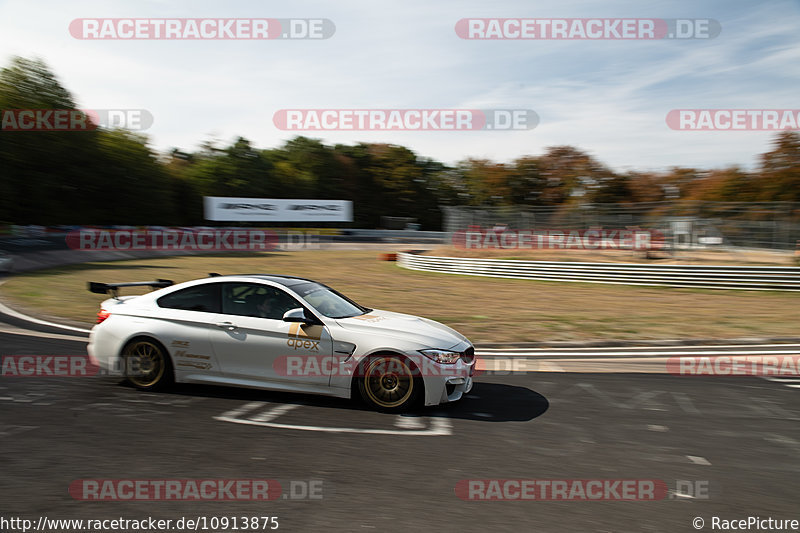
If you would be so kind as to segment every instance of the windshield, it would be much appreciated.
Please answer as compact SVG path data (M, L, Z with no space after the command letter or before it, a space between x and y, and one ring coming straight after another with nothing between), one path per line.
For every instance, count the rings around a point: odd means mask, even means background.
M362 315L372 310L357 304L345 296L326 286L312 282L292 286L291 288L312 307L325 316L331 318L344 318Z

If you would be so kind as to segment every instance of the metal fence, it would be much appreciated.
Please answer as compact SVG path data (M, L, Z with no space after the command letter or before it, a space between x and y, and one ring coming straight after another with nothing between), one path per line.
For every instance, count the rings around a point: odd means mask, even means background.
M741 202L654 202L635 204L578 204L563 206L522 207L518 206L494 207L443 206L443 228L447 233L463 230L471 226L490 228L499 226L520 230L612 228L617 229L636 227L659 230L676 246L721 245L752 248L795 249L800 241L800 203L780 202L747 203Z

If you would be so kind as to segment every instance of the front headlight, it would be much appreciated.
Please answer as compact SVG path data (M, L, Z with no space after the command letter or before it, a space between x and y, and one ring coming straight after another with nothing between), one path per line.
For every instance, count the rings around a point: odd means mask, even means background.
M432 349L428 349L424 350L419 350L419 352L436 362L442 364L454 364L459 360L461 353L448 350Z

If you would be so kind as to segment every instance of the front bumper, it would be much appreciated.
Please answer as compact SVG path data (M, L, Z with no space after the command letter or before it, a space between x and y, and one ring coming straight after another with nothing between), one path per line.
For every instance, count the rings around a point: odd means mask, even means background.
M441 372L436 379L425 377L425 405L436 405L458 401L466 394L470 392L473 386L473 377L477 363L474 352L474 348L467 340L448 349L462 353L462 357L454 365L435 365Z
M460 361L454 365L441 365L442 373L438 375L428 375L424 376L425 391L425 405L437 405L456 401L460 400L463 395L471 391L473 384L472 374L474 373L475 365L475 360L468 364Z
M466 394L470 392L473 386L473 381L472 377L458 378L451 377L439 382L430 384L426 380L426 398L425 405L436 405L458 401Z

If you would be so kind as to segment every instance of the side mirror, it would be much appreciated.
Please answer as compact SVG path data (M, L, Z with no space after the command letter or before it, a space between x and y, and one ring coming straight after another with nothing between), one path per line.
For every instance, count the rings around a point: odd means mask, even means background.
M286 322L298 322L308 324L314 323L314 320L309 318L305 315L305 310L301 308L294 308L284 313L282 320Z

